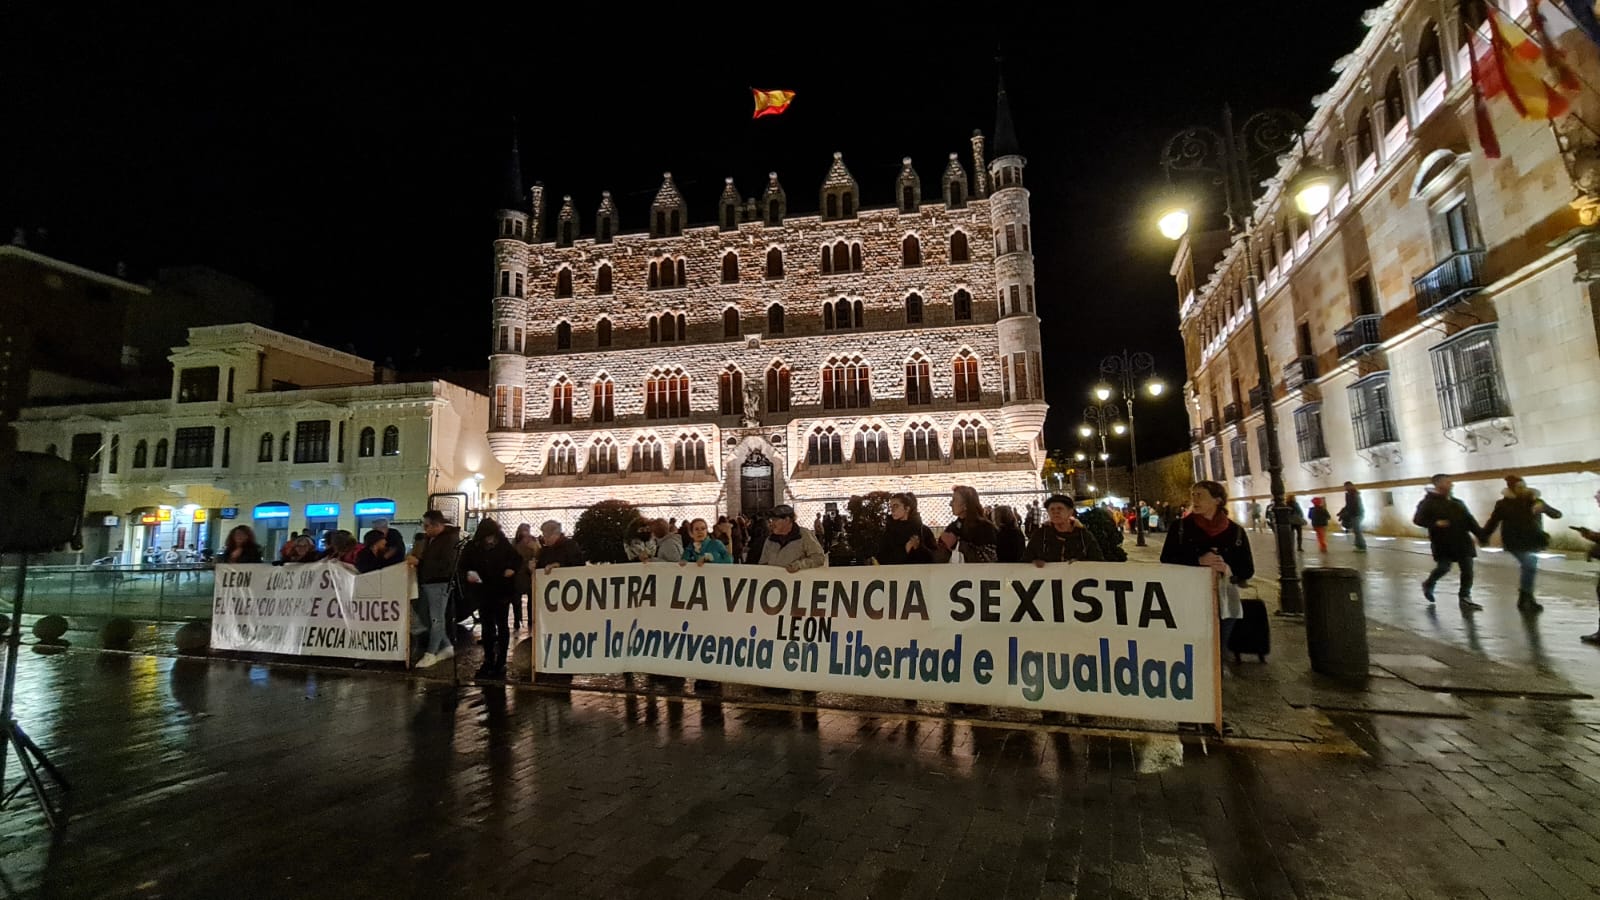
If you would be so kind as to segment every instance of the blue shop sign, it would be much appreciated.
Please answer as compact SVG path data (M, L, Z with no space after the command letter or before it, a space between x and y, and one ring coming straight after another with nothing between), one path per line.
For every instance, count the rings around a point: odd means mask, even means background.
M306 504L306 515L308 519L313 518L337 518L340 513L340 504Z
M219 512L219 518L231 520L232 519L236 519L239 511L237 507L222 507Z
M268 519L289 518L292 509L286 503L268 503L255 506L253 510L253 518L258 519Z
M396 504L393 500L370 499L358 501L354 504L354 515L358 517L383 516L391 516L395 514Z

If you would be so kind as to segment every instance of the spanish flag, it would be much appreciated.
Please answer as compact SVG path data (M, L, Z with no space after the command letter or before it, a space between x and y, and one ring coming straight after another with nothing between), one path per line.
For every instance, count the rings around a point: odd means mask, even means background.
M1556 49L1546 39L1544 47L1514 21L1490 3L1486 6L1493 50L1489 80L1484 85L1486 95L1491 97L1502 91L1523 119L1555 119L1571 111L1569 96L1578 92L1579 83ZM1543 35L1544 27L1537 0L1530 3L1531 18L1536 30Z
M781 90L765 91L751 88L755 104L753 118L758 118L768 115L776 115L785 112L795 95L795 91Z

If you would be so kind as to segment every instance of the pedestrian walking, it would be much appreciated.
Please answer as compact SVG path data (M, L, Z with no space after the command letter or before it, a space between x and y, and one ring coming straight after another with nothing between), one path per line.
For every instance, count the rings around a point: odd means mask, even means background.
M1035 530L1024 551L1022 560L1042 568L1046 563L1078 561L1101 561L1105 558L1098 543L1087 527L1077 520L1074 499L1065 495L1054 495L1046 500L1047 521Z
M1460 568L1459 605L1464 614L1483 609L1481 605L1471 600L1476 550L1474 538L1482 539L1483 530L1463 502L1452 496L1453 482L1449 476L1441 473L1433 476L1427 493L1416 509L1413 519L1414 524L1428 531L1435 567L1422 585L1425 598L1429 604L1435 603L1434 588L1454 564Z
M1300 505L1295 494L1287 494L1284 500L1284 507L1288 512L1288 518L1295 542L1297 551L1303 552L1303 529L1308 522L1303 509Z
M1252 532L1260 532L1263 518L1263 511L1260 501L1252 501L1250 509L1250 527Z
M1550 540L1542 525L1542 517L1547 516L1553 519L1563 518L1562 512L1542 500L1538 491L1529 487L1520 476L1510 475L1505 478L1507 486L1483 528L1482 539L1486 544L1497 529L1502 528L1502 547L1519 561L1520 571L1517 608L1526 612L1539 612L1544 608L1537 602L1534 591L1538 564L1538 553L1548 548Z
M1591 543L1588 554L1589 560L1600 560L1600 532L1580 526L1570 526ZM1593 645L1600 645L1600 629L1591 634L1580 636L1583 642ZM1600 603L1600 582L1596 582L1596 601ZM1594 498L1600 506L1600 491L1596 491Z
M888 503L889 515L874 562L883 565L930 563L934 561L933 549L937 544L932 532L923 522L918 511L915 495L908 492L893 494Z
M428 614L428 633L423 654L416 665L420 668L426 668L454 657L454 649L446 625L446 612L452 580L455 576L460 540L460 528L448 523L440 510L427 510L423 516L424 547L418 555L407 557L407 561L415 566L421 595Z
M483 664L479 666L475 678L506 678L506 657L511 649L511 631L506 625L517 588L517 570L523 567L522 557L494 519L484 519L473 534L456 565L478 609L478 621L483 624Z
M1364 507L1360 493L1350 481L1345 481L1344 486L1344 504L1338 514L1339 525L1352 535L1354 548L1357 553L1366 553L1367 547L1364 536Z
M1314 497L1312 503L1309 518L1309 522L1316 536L1319 552L1326 554L1328 552L1327 531L1332 519L1323 497Z

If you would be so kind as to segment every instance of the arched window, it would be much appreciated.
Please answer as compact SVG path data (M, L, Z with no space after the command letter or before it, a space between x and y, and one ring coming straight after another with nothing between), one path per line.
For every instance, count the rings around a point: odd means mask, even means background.
M838 301L824 302L823 317L825 330L843 330L864 327L864 301L839 297Z
M775 363L766 371L766 411L773 413L788 412L790 407L790 394L791 374L788 368L779 363Z
M559 377L551 389L551 407L550 420L552 425L564 425L571 424L573 403L573 386L564 375Z
M670 257L662 257L650 262L648 287L652 289L670 289L686 286L686 262L681 259L674 260Z
M568 438L562 437L553 442L549 449L545 471L546 475L566 475L577 474L577 464L576 449Z
M901 213L911 213L916 211L916 202L915 189L912 185L908 184L902 187L901 196Z
M938 461L941 457L938 434L931 422L922 422L909 425L904 433L901 458L905 461Z
M1391 131L1406 120L1405 103L1398 69L1394 69L1390 73L1385 85L1383 103L1386 127Z
M686 339L686 318L685 314L662 313L649 319L649 334L651 343L662 343L679 341Z
M1444 74L1443 57L1437 25L1430 21L1423 26L1417 52L1419 89L1425 90Z
M743 385L742 372L735 366L730 364L719 375L718 387L719 405L719 414L725 416L742 414L743 410Z
M555 294L556 298L571 298L573 295L573 280L571 268L562 268L557 275Z
M1372 122L1369 110L1363 110L1359 116L1356 135L1356 161L1358 166L1364 163L1367 158L1374 155L1376 147Z
M830 358L822 370L822 405L824 409L864 408L871 405L870 368L860 356Z
M769 334L784 334L784 310L782 306L778 304L774 304L769 307L767 315L768 321L768 326L767 330Z
M613 286L612 267L608 262L599 266L596 272L595 287L595 293L602 296L612 294L614 290Z
M822 465L837 465L843 463L842 444L841 437L832 425L816 427L808 437L807 452L807 464L815 466Z
M400 435L398 427L394 425L388 425L383 432L382 451L382 456L400 456ZM570 385L568 391L568 402L570 407Z
M360 432L358 438L358 458L370 458L376 455L376 431L371 427L364 427Z
M921 259L920 242L915 235L907 235L902 241L902 265L906 268L917 267L921 265Z
M780 279L784 277L783 255L779 248L774 247L769 249L766 256L766 263L765 278L769 280Z
M853 272L859 272L863 271L863 249L861 244L857 243L851 245L851 259L850 270Z
M608 318L602 318L597 322L596 329L596 345L601 348L610 347L612 344L612 324Z
M258 462L271 462L274 458L274 435L270 432L261 434L258 450ZM143 468L140 460L141 454L140 449L136 447L135 458L135 468Z
M677 287L687 287L686 259L678 258L675 264L675 278ZM674 214L676 218L676 211Z
M956 402L976 402L980 400L981 392L978 361L970 351L964 349L954 361L952 367L953 371L954 393Z
M836 274L849 272L851 270L850 263L850 248L846 242L841 241L834 244L832 250L832 271Z
M919 294L913 292L905 299L905 320L907 325L918 325L923 323L923 301Z
M964 289L958 289L953 296L953 302L954 320L959 321L970 321L972 317L972 298L970 293Z
M163 468L167 466L168 458L168 443L167 439L163 438L157 441L154 454L153 467L158 468ZM53 449L51 455L56 455Z
M699 435L695 434L680 435L674 449L674 460L673 467L674 471L703 471L707 468L705 444Z
M603 373L593 385L593 397L591 411L591 420L596 423L606 423L614 420L614 383Z
M669 369L655 369L645 383L645 416L652 419L670 419L688 417L690 409L690 380L681 367Z
M724 335L725 339L735 339L741 336L741 324L739 311L737 307L729 307L724 311L723 316Z
M908 404L914 405L931 404L933 400L931 381L931 369L928 360L919 352L913 354L905 365L905 397Z
M723 284L737 283L739 279L738 257L735 252L729 251L722 257L722 270L721 279Z
M644 435L637 438L630 455L630 469L635 472L658 472L663 470L663 458L661 444L654 435Z
M563 321L557 324L555 332L557 350L567 350L571 349L572 343L572 328L569 322Z
M990 450L987 427L980 421L975 419L963 419L956 422L952 432L952 443L951 454L953 459L976 459L990 457Z
M853 461L858 464L867 463L890 463L891 457L887 432L878 424L867 425L863 424L856 435L853 454Z
M591 473L600 474L614 474L618 472L618 458L617 447L610 437L596 438L589 448L586 470Z
M135 446L132 464L133 468L142 469L147 467L148 455L148 445L146 440L139 440ZM270 450L268 456L266 461L270 461ZM270 441L270 435L267 436Z
M291 442L291 433L287 431L282 434L279 447L279 461L288 461ZM158 456L164 460L165 454L158 445Z
M963 231L955 231L950 238L949 255L951 264L969 263L969 254L968 239Z

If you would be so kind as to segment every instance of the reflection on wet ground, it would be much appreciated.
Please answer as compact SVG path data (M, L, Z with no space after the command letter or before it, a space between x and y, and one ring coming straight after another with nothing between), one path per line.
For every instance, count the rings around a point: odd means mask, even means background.
M673 697L449 685L348 673L77 651L22 660L20 719L74 780L70 824L53 847L30 800L0 814L0 870L13 893L69 897L297 896L379 897L542 893L564 897L871 896L875 897L1108 896L1149 897L1523 897L1589 895L1600 886L1600 825L1590 802L1600 778L1600 713L1590 704L1469 697L1469 719L1336 714L1366 756L1245 748L1165 734L1122 734Z

